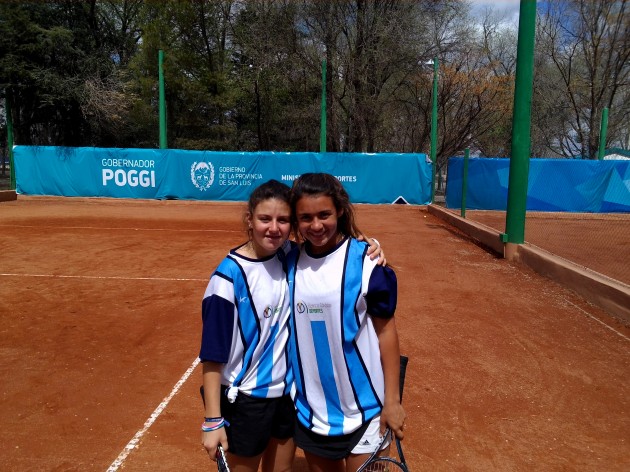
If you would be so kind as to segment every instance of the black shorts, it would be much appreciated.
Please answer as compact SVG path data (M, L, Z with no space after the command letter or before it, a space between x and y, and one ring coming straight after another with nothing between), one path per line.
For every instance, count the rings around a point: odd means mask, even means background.
M307 452L317 456L332 460L340 460L348 457L353 449L362 438L370 423L370 420L365 423L357 430L349 434L336 436L325 436L314 433L296 420L295 436L294 439L297 446Z
M294 436L295 412L293 403L289 395L278 398L256 398L239 393L234 403L230 403L225 395L221 395L221 409L223 417L229 422L230 426L226 427L226 432L229 444L229 452L242 457L254 457L264 452L271 438L280 439L287 439ZM221 391L225 391L225 386Z

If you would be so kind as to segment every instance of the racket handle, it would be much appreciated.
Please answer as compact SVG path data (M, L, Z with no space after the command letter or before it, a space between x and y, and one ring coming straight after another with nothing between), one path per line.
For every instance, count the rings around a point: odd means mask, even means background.
M400 358L400 375L399 382L400 396L401 402L402 404L402 399L404 387L406 371L408 361L408 357L406 356L401 355Z
M226 456L222 446L219 444L217 447L216 457L217 461L217 466L218 472L230 472L229 466L228 465Z

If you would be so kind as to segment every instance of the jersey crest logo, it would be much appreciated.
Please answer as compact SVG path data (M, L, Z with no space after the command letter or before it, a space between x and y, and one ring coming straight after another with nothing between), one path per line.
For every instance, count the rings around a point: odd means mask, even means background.
M203 191L207 190L213 183L214 179L214 165L210 162L205 162L193 162L191 169L191 180L194 186L200 190Z

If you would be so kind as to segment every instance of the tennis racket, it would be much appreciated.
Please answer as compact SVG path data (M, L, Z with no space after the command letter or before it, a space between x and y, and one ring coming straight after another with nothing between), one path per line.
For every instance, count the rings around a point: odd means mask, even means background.
M219 444L217 447L216 456L216 460L217 464L218 472L230 472L230 469L227 460L225 452L222 446ZM202 384L200 387L200 394L205 407L204 388Z
M356 472L409 472L403 452L401 442L393 433L390 428L387 428L381 442L377 448L371 455L359 468ZM400 379L399 383L401 402L408 359L406 356L400 356ZM393 451L391 446L386 456L378 456L383 447L389 439L395 444L395 451Z
M222 446L218 444L216 456L217 462L218 472L230 472L230 469L228 465L225 453Z

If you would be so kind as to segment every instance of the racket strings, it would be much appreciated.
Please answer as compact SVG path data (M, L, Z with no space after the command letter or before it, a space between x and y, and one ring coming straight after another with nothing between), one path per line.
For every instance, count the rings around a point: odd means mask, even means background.
M407 468L395 458L387 456L388 457L384 457L376 458L362 469L360 470L367 472L408 472Z

